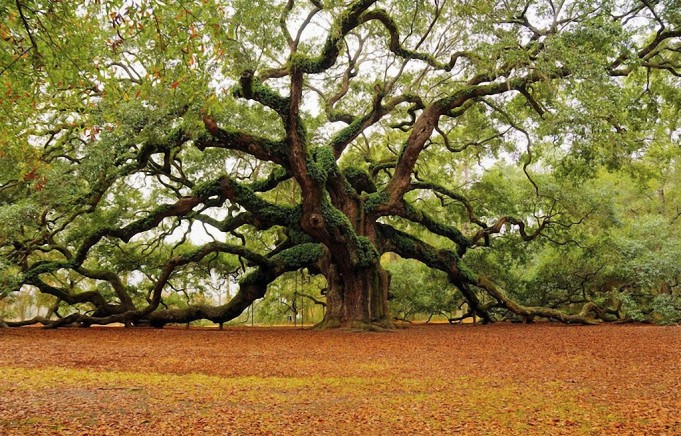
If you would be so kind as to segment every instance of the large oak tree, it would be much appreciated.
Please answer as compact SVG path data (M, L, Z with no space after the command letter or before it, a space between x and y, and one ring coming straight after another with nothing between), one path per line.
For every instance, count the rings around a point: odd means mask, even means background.
M268 285L285 272L303 269L326 278L326 314L321 326L391 327L387 305L390 277L379 261L389 251L445 272L476 316L490 322L493 311L504 310L525 318L539 317L590 324L608 312L590 301L578 312L518 305L492 280L465 266L466 253L492 244L500 232L526 241L555 235L578 221L532 173L559 170L583 177L596 166L618 166L657 141L673 140L677 125L655 128L678 102L672 92L681 74L681 11L676 1L460 1L292 0L277 2L214 0L171 2L94 0L83 2L20 0L0 5L0 88L2 111L0 161L0 285L5 296L30 285L57 301L47 325L124 323L157 325L206 319L221 323L234 318L267 292ZM483 196L471 196L466 184L494 157L517 162L532 193L526 200L533 213L490 215ZM191 293L200 284L230 273L239 277L239 291L222 306L194 301L181 308L165 304L169 292ZM512 189L501 178L492 190Z

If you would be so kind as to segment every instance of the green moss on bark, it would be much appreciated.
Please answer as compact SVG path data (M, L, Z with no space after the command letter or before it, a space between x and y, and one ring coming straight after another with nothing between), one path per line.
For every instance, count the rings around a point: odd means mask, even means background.
M306 243L295 246L280 253L272 257L272 261L283 266L287 270L292 269L296 269L304 267L317 261L324 255L325 249L321 244L315 243Z
M357 258L355 261L355 266L358 268L366 268L376 264L378 261L380 256L378 252L371 241L367 237L361 236L357 236Z
M198 183L193 187L192 192L197 197L204 199L212 197L217 195L221 195L220 179L210 181Z
M329 177L333 177L339 175L339 170L335 158L331 149L327 147L319 147L308 153L307 162L308 173L312 179L321 184L325 184Z
M344 128L338 132L331 138L330 142L330 146L335 150L346 145L354 139L362 131L364 123L364 118L357 118L349 125Z
M388 202L389 198L387 194L382 192L377 193L372 193L367 195L364 204L365 213L369 213L375 210L379 205L384 204Z

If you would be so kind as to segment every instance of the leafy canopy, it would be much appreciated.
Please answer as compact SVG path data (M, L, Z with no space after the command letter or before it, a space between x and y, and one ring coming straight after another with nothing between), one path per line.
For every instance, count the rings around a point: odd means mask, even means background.
M0 3L0 291L4 297L32 288L55 299L45 324L129 322L160 324L206 319L222 322L236 317L284 273L304 269L325 277L329 290L327 319L357 316L368 322L387 318L387 276L378 259L390 251L441 271L477 315L490 322L500 313L586 323L619 311L597 297L594 282L578 302L586 305L576 314L573 298L557 298L568 290L546 277L560 271L554 260L598 255L582 264L584 271L605 270L608 257L620 261L619 281L648 292L664 281L669 298L678 296L678 270L655 254L675 250L655 243L651 235L678 235L678 209L669 206L678 196L681 12L676 1L530 1L526 2L326 0L271 2L201 0L176 2L96 0L77 2L21 0ZM612 203L614 198L652 208L644 199L656 186L665 193L664 211L633 215ZM230 301L214 304L217 290L226 277L239 278L240 289ZM612 188L616 176L640 185L641 190ZM349 313L352 297L370 303L357 314Z

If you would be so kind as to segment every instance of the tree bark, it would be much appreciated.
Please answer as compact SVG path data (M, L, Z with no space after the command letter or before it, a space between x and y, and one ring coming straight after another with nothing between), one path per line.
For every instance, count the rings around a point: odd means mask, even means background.
M331 264L326 267L324 273L327 280L327 308L323 321L316 326L319 328L331 328L335 327L377 330L393 327L388 309L387 300L389 280L387 272L381 267L380 262L376 262L376 264L366 268L348 273L342 273L337 265Z

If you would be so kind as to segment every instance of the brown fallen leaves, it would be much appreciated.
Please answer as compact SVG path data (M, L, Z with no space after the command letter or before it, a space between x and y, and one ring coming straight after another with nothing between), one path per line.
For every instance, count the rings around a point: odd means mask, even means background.
M374 434L681 434L681 327L623 326L572 327L551 324L521 325L500 324L491 326L417 326L386 333L296 330L287 328L230 328L225 330L137 329L107 328L44 330L28 328L0 330L0 434Z

